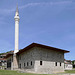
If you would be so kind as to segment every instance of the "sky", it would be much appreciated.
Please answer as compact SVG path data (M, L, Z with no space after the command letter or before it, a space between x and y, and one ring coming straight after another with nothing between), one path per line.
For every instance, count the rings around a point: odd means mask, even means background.
M18 4L19 12L20 21L19 26L19 49L23 49L24 48L30 44L34 42L35 43L43 44L46 45L62 49L70 51L70 53L65 54L65 59L70 60L75 60L75 0L1 0L0 3L0 53L1 53L9 51L14 50L14 46L15 46L14 42L15 38L15 23L14 18L16 9L16 5Z

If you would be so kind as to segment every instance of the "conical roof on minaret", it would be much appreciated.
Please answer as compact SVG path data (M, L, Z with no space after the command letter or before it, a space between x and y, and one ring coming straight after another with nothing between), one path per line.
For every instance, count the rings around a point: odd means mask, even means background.
M19 13L18 6L17 4L16 11L17 12Z
M18 6L17 4L15 16L19 16L19 13Z

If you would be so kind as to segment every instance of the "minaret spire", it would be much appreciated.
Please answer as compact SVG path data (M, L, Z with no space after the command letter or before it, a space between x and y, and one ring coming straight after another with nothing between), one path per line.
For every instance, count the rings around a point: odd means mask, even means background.
M19 16L18 4L17 3L16 10L15 16Z
M18 49L19 43L19 19L20 21L19 14L18 6L17 4L15 16L14 18L15 20L15 48L14 53L16 53L20 50Z
M18 5L17 3L16 12L20 12L18 10Z

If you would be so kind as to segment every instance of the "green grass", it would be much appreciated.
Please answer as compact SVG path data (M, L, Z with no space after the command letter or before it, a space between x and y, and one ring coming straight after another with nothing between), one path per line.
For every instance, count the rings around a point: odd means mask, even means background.
M6 70L0 70L0 75L50 75L48 74L38 74L26 73L20 73L16 71ZM52 75L54 74L49 74Z
M75 73L75 70L68 70L66 71L64 72L66 73Z
M0 70L0 75L59 75L59 74L32 74L32 73L19 73L18 71L11 71L11 70ZM71 71L65 71L64 73L75 73L75 70L71 70ZM62 74L63 74L63 73Z

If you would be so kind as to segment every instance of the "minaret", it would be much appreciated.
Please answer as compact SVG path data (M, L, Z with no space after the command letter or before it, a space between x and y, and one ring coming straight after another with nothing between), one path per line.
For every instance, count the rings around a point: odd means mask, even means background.
M13 63L12 61L12 66L11 70L17 70L18 68L18 58L16 54L19 50L18 48L19 40L19 19L20 21L19 15L18 6L17 6L15 15L14 20L15 18L15 48L13 56L13 61L12 59Z
M15 15L14 20L15 18L15 47L14 54L18 52L20 50L18 49L19 43L19 19L20 21L19 15L18 6L17 6Z

